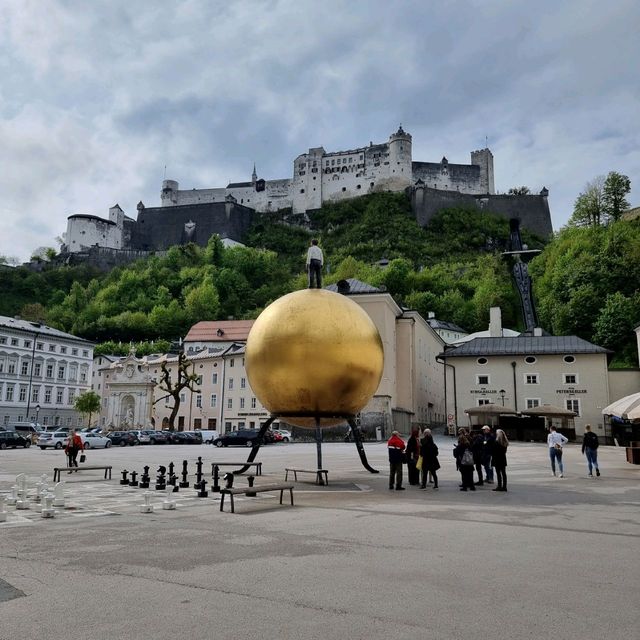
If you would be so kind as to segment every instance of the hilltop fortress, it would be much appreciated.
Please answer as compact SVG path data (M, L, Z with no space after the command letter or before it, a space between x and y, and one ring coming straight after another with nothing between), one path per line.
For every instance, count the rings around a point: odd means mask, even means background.
M322 147L315 147L294 159L292 178L269 180L258 178L255 167L250 181L234 183L218 188L181 190L176 180L163 180L160 207L147 208L139 202L137 220L128 217L118 205L110 208L108 219L79 213L69 217L63 251L70 253L86 252L92 247L140 252L162 250L174 245L189 242L205 245L212 233L240 242L257 214L287 209L298 215L316 209L328 202L336 202L372 193L388 191L409 193L417 220L424 226L439 209L449 206L469 206L489 210L509 218L518 218L522 226L544 237L552 233L546 188L537 195L514 196L495 195L493 156L488 148L470 152L470 165L449 163L444 156L440 162L414 161L412 155L412 136L400 127L387 142L344 151L328 152Z

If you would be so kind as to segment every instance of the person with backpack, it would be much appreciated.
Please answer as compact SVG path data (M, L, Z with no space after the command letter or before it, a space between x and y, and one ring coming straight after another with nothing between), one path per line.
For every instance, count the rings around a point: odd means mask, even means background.
M461 481L460 490L465 491L470 490L475 491L473 476L474 470L474 458L471 443L467 436L464 433L459 436L457 446L453 449L453 454L456 460L457 467L461 475Z
M588 464L588 477L593 478L593 468L595 468L596 476L601 476L597 458L597 450L599 446L598 435L591 431L591 425L587 424L585 427L585 432L583 436L582 449L582 454L586 456Z

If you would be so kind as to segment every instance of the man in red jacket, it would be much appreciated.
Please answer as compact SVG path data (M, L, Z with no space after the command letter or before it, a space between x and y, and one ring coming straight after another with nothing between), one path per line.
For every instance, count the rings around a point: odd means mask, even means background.
M389 489L393 490L395 485L395 490L402 490L406 489L402 486L403 478L403 469L405 445L404 441L400 437L398 431L393 431L391 436L387 443L389 455L390 468Z

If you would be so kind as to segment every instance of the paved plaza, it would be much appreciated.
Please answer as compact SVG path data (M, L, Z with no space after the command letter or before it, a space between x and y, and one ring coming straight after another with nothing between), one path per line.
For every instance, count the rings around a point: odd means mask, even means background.
M219 512L218 497L196 498L193 488L180 490L177 511L161 510L162 492L153 492L154 514L140 514L144 491L119 485L120 469L138 470L187 459L192 473L197 456L203 456L209 481L212 460L246 460L247 449L216 449L210 446L148 446L89 451L88 464L113 464L113 480L105 481L99 471L62 476L66 483L66 507L52 520L10 506L7 523L0 523L0 640L59 639L319 639L489 638L619 639L637 637L640 545L640 468L626 463L623 448L600 447L602 477L590 480L578 444L565 448L565 478L552 478L545 444L513 443L509 449L509 493L495 493L490 484L468 493L459 492L450 438L440 437L440 489L388 491L386 445L366 443L369 462L382 472L374 476L362 468L354 444L328 443L323 446L324 467L329 469L329 487L314 486L312 476L300 476L294 490L295 506L280 504L276 494L258 494L257 498L236 497L236 514ZM0 492L7 494L18 473L27 473L32 487L44 472L52 482L53 467L65 464L63 452L34 449L0 451ZM264 474L255 484L283 481L286 466L315 467L315 444L293 443L263 447L259 454Z

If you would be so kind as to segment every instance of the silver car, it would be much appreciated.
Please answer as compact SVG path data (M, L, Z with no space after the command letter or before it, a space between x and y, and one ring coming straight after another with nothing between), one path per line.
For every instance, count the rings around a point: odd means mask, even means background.
M69 435L66 431L58 431L51 433L46 432L40 434L36 443L42 450L49 448L61 449L66 445Z
M134 430L130 432L134 434L137 436L137 437L140 444L148 444L151 442L151 438L148 431L146 430Z
M79 434L83 443L84 449L103 448L109 448L112 444L110 439L100 434L91 432L84 432Z

